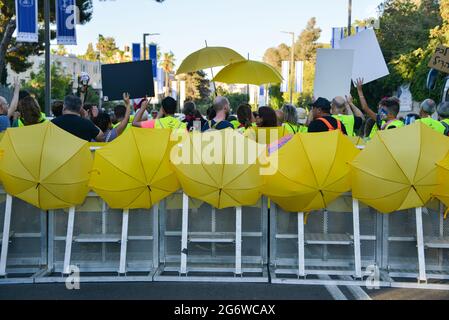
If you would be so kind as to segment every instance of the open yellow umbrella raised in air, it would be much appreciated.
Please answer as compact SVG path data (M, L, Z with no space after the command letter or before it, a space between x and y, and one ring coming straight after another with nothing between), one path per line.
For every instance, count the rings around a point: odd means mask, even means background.
M259 150L258 144L233 131L229 130L208 132L204 134L195 133L185 136L182 142L178 146L171 158L175 165L176 171L184 191L187 195L205 202L219 209L254 205L260 199L260 188L264 183L263 178L260 174L260 168L257 155Z
M265 63L256 61L246 60L238 62L229 65L224 68L215 76L214 81L232 84L248 84L257 85L281 83L283 79L279 72L269 65Z
M23 200L43 210L67 208L82 204L89 190L88 186L89 174L92 167L92 157L88 143L64 131L51 123L47 122L43 124L12 129L8 129L0 143L0 177L7 193Z
M236 62L245 60L245 58L233 50L225 47L206 47L191 54L182 62L181 66L177 69L177 74L183 74L220 66L224 66Z
M327 208L332 201L351 189L349 161L352 161L359 152L350 140L339 131L323 133L305 134L297 134L286 144L270 155L271 162L278 162L278 170L274 175L266 177L266 185L263 189L263 193L268 196L286 212L307 212Z
M366 148L352 163L353 197L359 200L383 213L390 213L424 206L431 198L434 193L438 183L437 172L437 162L441 161L449 151L449 139L421 123L417 123L407 127L379 132Z
M173 144L171 140L171 130L151 130L130 128L118 139L96 152L94 166L89 184L96 193L102 197L112 209L148 209L166 197L179 190L180 186L169 160L170 154L170 149Z

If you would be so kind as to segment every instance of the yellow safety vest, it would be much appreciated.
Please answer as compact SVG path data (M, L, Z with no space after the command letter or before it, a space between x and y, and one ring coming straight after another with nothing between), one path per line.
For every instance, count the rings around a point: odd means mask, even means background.
M296 125L288 123L284 123L283 126L285 130L288 134L294 134L292 135L299 133L307 133L307 127L306 127L302 125Z
M423 123L432 129L442 134L444 134L446 130L445 126L443 124L436 120L430 117L426 118L422 118L424 119L417 120L417 122L421 122Z
M388 130L392 127L399 128L401 128L405 126L404 122L403 122L399 120L395 119L395 120L387 122L384 121L381 129L384 130Z
M169 116L164 118L156 120L155 125L155 129L187 129L187 124L183 123L179 120L171 116Z
M346 129L347 135L352 137L356 135L354 131L355 123L355 117L352 115L333 115L332 117L338 120L343 123Z
M45 113L41 113L41 116L38 123L41 124L39 123L43 123L47 121L48 121L46 117ZM21 119L23 118L19 118L18 121L18 127L24 127L25 125L23 120Z

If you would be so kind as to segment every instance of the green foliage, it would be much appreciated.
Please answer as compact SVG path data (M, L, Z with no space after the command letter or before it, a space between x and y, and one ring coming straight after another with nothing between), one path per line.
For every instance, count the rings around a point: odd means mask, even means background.
M271 107L276 110L281 109L285 101L282 93L280 90L280 86L278 85L274 85L276 86L271 86L269 90L270 104Z
M51 81L52 85L51 92L51 99L56 100L63 100L66 95L71 93L72 87L72 77L65 75L59 64L56 63L52 65L51 72ZM27 82L22 85L23 89L28 91L35 96L39 103L42 108L45 104L45 69L43 63L39 69L38 73L31 73L31 79Z
M203 71L198 71L194 73L188 73L183 80L185 80L186 84L186 100L193 100L196 104L205 102L208 103L210 95L210 81L206 77L206 73Z

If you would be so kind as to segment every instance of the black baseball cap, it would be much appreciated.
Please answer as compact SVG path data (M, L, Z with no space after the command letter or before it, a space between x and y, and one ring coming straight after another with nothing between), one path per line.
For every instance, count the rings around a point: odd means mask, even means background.
M310 104L309 106L313 108L318 108L324 110L331 110L331 102L325 98L321 97L319 97L316 101Z

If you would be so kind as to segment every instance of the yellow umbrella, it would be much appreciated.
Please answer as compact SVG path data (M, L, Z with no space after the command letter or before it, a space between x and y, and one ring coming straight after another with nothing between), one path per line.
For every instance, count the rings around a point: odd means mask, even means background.
M442 161L438 163L437 176L438 174L438 183L439 181L437 188L435 192L435 196L448 207L449 207L449 153ZM446 214L447 216L447 211Z
M348 162L354 159L359 152L350 140L339 131L308 134L297 134L286 144L270 155L271 162L278 161L278 169L275 174L266 178L266 184L263 189L263 193L268 196L286 212L307 212L327 208L331 203L344 193L350 191L351 187L350 178L350 169Z
M179 190L180 186L170 162L170 150L174 143L171 139L171 130L165 129L153 130L130 128L118 139L96 152L93 169L89 185L112 209L148 209L166 197Z
M389 213L424 206L431 198L437 186L437 163L449 152L449 139L431 129L422 123L418 123L399 129L390 130L379 132L362 153L352 162L353 196L368 205L383 213Z
M225 47L207 47L193 53L186 58L178 69L177 74L182 74L210 68L214 67L223 66L236 62L241 61L246 59L233 50Z
M92 165L92 157L88 143L64 131L51 123L47 123L20 128L8 129L0 143L0 177L7 193L23 200L43 210L59 209L66 208L82 204L89 190L88 183L89 175Z
M224 68L215 76L214 81L231 84L248 84L259 85L275 83L281 83L283 79L279 72L269 65L265 63L256 61L246 60L228 65Z
M242 206L251 206L257 203L260 196L260 188L264 183L263 178L260 174L260 166L257 160L258 144L229 129L228 130L208 132L203 134L195 133L185 136L182 142L176 148L176 153L180 159L171 158L175 163L175 169L184 191L187 195L205 202L219 209Z

